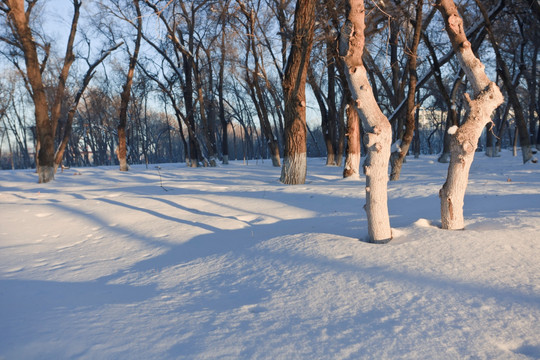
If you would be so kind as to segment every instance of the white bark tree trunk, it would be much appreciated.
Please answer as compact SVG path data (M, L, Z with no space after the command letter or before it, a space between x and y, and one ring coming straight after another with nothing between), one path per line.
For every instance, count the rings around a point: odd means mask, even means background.
M50 166L40 165L38 168L38 182L41 183L47 183L53 180L54 180L55 169L54 166Z
M282 171L280 181L285 184L304 184L307 172L307 160L306 153L296 153L294 154L290 154L288 157L284 158Z
M489 80L485 72L483 63L474 54L464 32L463 22L458 12L453 0L438 0L436 6L441 13L445 21L446 29L457 57L475 93L473 101L467 93L465 96L467 104L467 114L465 122L457 129L453 128L450 147L451 157L446 181L439 193L441 201L441 221L443 229L457 230L464 228L463 208L465 191L467 186L470 167L473 161L479 138L486 124L490 122L493 111L503 102L504 98L497 85Z
M362 124L366 134L364 139L367 150L367 156L363 166L366 177L366 203L365 207L368 223L369 242L385 243L391 240L392 236L390 225L387 202L388 167L392 135L390 123L380 109L373 94L362 59L364 43L365 15L364 0L348 0L347 7L347 20L341 30L341 35L339 47L339 54L342 58L347 68L347 77L352 96L356 103Z

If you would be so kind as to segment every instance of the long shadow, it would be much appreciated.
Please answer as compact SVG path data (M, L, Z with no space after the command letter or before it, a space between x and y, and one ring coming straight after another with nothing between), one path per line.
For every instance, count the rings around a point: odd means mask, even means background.
M183 224L199 227L212 233L196 236L181 244L167 244L168 250L163 254L137 262L128 268L95 280L77 283L73 282L18 280L0 280L0 318L13 321L23 314L35 317L38 321L48 313L69 312L81 307L97 308L109 304L136 304L154 298L162 292L156 285L140 286L111 284L111 280L118 279L127 271L142 273L169 268L197 260L205 261L209 257L230 254L232 258L243 255L247 258L259 257L271 261L277 257L282 261L292 264L309 264L323 271L348 271L372 281L391 281L408 284L420 289L433 289L478 297L481 302L488 298L504 304L523 304L540 309L540 295L520 292L514 289L497 288L481 284L462 282L410 272L391 270L383 267L349 263L345 260L331 259L295 254L284 251L277 254L256 245L276 237L307 233L332 233L337 236L351 236L353 226L365 229L364 215L361 209L361 200L316 194L318 202L306 203L311 194L274 193L266 199L290 205L311 204L304 210L317 211L321 218L282 219L272 224L249 224L245 228L234 230L225 230L206 224L178 218L161 212L102 197L95 199L120 208L141 213L174 224ZM200 310L204 307L220 312L251 303L256 303L268 297L279 284L267 284L251 280L244 284L240 278L231 279L238 282L234 295L225 291L231 281L230 274L217 274L204 284L222 291L210 299L198 294L191 302L182 305L176 310L187 313ZM538 197L522 194L511 194L502 196L488 195L489 209L467 207L467 202L474 204L476 195L466 197L466 214L476 214L482 210L488 216L504 210L519 210L521 204L539 212ZM164 246L160 240L139 234L132 229L118 227L110 228L104 219L85 213L82 208L58 202L49 202L50 206L87 219L119 235L126 235L150 245ZM426 205L431 198L396 199L394 211L404 226L417 220L406 214L406 209ZM188 207L168 199L156 198L145 194L147 198L193 214L235 220L234 217ZM348 209L358 208L358 212L328 220L329 210L334 203ZM248 202L261 198L261 192L247 192L233 191L225 195L246 198ZM182 195L194 195L203 194L213 196L223 195L223 192L201 191L194 189L182 189ZM371 246L382 246L358 243L368 251ZM87 199L74 193L69 195L81 200ZM244 208L240 209L230 206L231 210L247 212ZM385 314L373 313L372 317L381 317ZM1 332L10 331L0 324ZM183 350L174 348L175 353ZM187 286L183 291L191 291Z
M97 200L117 206L136 211L142 212L147 214L164 220L187 225L199 227L212 232L221 231L221 230L215 227L203 223L180 219L179 218L160 213L156 211L139 207L121 202L113 200L106 198L97 198Z

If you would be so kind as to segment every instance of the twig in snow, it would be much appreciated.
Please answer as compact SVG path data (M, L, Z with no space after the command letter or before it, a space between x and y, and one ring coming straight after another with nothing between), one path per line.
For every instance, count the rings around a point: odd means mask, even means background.
M163 186L162 177L160 171L161 167L159 166L155 166L155 167L158 171L158 172L160 179L160 185L163 190L167 192L169 190L167 189Z

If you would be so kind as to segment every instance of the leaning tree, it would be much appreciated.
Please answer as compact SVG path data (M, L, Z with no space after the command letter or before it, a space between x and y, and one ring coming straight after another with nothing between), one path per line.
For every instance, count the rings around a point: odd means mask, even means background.
M475 55L465 33L462 19L453 0L437 0L436 7L444 18L446 31L459 62L469 81L474 92L473 100L467 93L465 97L468 112L466 118L460 127L455 126L451 128L451 139L450 147L451 157L446 181L439 193L441 201L441 220L443 229L455 230L464 228L463 209L465 191L467 186L470 167L473 161L479 138L484 128L491 120L491 114L505 100L498 86L487 77L483 63Z

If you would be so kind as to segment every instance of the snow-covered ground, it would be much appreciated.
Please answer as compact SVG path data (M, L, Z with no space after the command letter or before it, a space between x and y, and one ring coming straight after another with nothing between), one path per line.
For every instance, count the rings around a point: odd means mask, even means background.
M389 204L394 240L384 246L358 241L367 234L364 204L364 180L341 180L341 168L324 166L324 159L309 159L307 184L289 187L278 183L280 171L269 162L237 162L217 168L187 168L183 165L135 166L127 174L108 167L71 169L59 174L53 184L39 185L33 171L0 171L0 358L5 359L516 359L540 359L540 164L521 164L521 158L504 151L503 157L493 159L477 153L465 201L466 230L460 232L440 230L438 191L444 182L447 165L437 163L435 157L408 158L400 181L389 183Z

